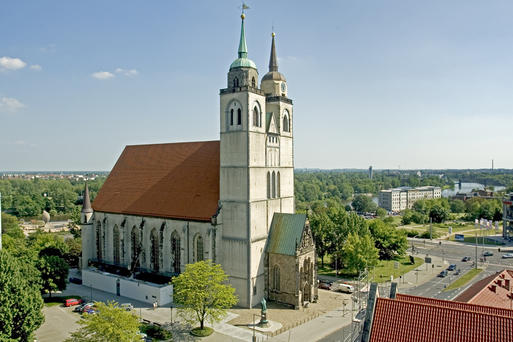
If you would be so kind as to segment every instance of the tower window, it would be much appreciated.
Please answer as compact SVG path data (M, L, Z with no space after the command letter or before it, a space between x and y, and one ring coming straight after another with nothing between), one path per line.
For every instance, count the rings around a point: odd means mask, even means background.
M277 172L277 197L280 197L280 172Z
M272 198L276 198L276 175L274 171L273 170L272 177Z
M233 126L234 118L234 111L235 110L231 109L230 114L230 125Z
M241 125L241 124L242 119L241 110L240 107L237 111L237 125Z
M254 77L252 77L252 87L255 88L256 88L256 82Z
M283 131L288 132L290 132L290 124L289 120L288 113L289 112L285 111L283 119Z
M253 125L256 127L261 127L261 113L256 105L253 110Z
M233 86L234 88L239 87L239 81L237 77L235 77L233 81Z
M270 172L267 172L267 198L271 198L271 179Z

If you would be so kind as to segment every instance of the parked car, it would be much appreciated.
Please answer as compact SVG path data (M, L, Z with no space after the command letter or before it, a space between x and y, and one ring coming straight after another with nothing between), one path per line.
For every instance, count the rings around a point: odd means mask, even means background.
M466 256L462 258L462 262L466 262L471 260L471 257L467 256Z
M97 314L98 312L97 310L91 307L91 308L86 309L83 313L92 314Z
M90 309L94 308L94 303L88 303L86 304L82 307L80 312L83 313Z
M441 277L442 278L447 276L448 275L448 271L446 270L441 271L438 275L438 277Z
M506 259L507 258L513 258L513 253L508 253L503 255L502 254L502 258Z
M334 285L333 283L332 289L335 291L346 293L352 293L354 292L354 288L352 285L340 283L335 283Z
M485 257L489 256L493 256L493 253L489 251L484 251L482 255Z
M65 307L69 307L81 304L83 303L83 301L82 299L70 298L65 300L64 305Z
M456 269L456 265L455 264L451 264L447 269L449 271L454 271Z
M332 286L333 282L324 280L319 280L319 283L318 288L328 290L330 290Z
M82 284L82 279L73 277L70 277L69 280L70 283L81 284Z
M132 304L130 303L124 303L119 306L127 311L132 311L134 308Z

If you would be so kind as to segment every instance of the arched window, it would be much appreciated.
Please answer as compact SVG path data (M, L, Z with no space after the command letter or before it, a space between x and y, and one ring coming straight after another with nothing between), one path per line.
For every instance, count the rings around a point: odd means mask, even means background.
M275 265L273 269L273 289L276 291L280 291L280 269L278 265Z
M239 81L237 77L235 77L233 81L233 85L234 89L235 87L239 87Z
M140 236L139 229L135 226L134 225L131 231L131 250L132 264L132 268L138 267L139 265L140 243Z
M241 114L241 109L239 109L241 108L237 109L237 125L241 125L241 120L242 122L241 117L242 117Z
M252 87L255 88L256 88L256 82L254 77L252 77Z
M158 235L157 231L154 227L150 235L150 267L153 271L158 272L159 270L159 246Z
M255 106L253 110L253 126L258 127L259 127L259 122L258 118L259 114L257 106Z
M288 132L290 132L290 126L288 112L286 111L284 112L283 123L283 131Z
M231 109L230 114L230 125L233 126L234 120L234 111L235 110Z
M270 172L268 172L267 175L267 198L271 198L271 179Z
M181 263L180 257L181 253L180 246L180 238L177 232L175 231L174 231L171 236L171 255L173 259L172 260L172 271L176 273L180 273L180 261Z
M100 261L102 260L102 231L101 222L99 221L97 221L96 232L96 246L97 260Z
M195 251L196 261L200 261L204 260L204 254L203 241L201 236L199 235L197 235L195 243Z
M273 170L272 177L272 198L275 198L276 196L276 175L274 171Z
M280 197L281 196L280 189L280 172L277 172L277 197Z
M113 229L113 258L114 264L118 265L120 262L120 231L117 225L115 225Z

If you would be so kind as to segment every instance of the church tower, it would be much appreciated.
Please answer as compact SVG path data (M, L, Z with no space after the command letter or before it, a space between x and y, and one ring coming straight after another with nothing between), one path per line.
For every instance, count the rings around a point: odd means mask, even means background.
M286 97L286 80L278 71L274 38L272 44L270 70L263 79L260 89L258 79L258 71L254 62L248 58L244 21L246 16L242 13L241 32L238 53L238 57L230 66L227 79L227 87L220 90L220 204L222 208L222 236L221 261L231 283L237 290L240 306L251 307L258 304L265 295L264 250L274 212L294 213L294 206L292 124L292 101Z

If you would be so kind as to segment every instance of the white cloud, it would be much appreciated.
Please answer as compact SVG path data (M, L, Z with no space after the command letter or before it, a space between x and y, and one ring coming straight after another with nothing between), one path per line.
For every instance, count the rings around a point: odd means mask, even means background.
M30 69L37 71L43 70L42 69L42 67L40 65L36 64L33 65L32 66L31 64Z
M116 73L125 75L126 76L132 77L138 75L138 71L135 69L127 69L117 68L115 71Z
M94 72L96 73L91 74L92 77L97 79L104 80L113 78L116 76L112 73L107 71L100 71L98 72Z
M27 64L27 63L18 58L13 58L5 56L0 58L0 70L16 70L24 68Z
M4 111L13 113L19 110L20 109L25 107L25 105L15 98L3 97L1 98L0 99L0 111Z

